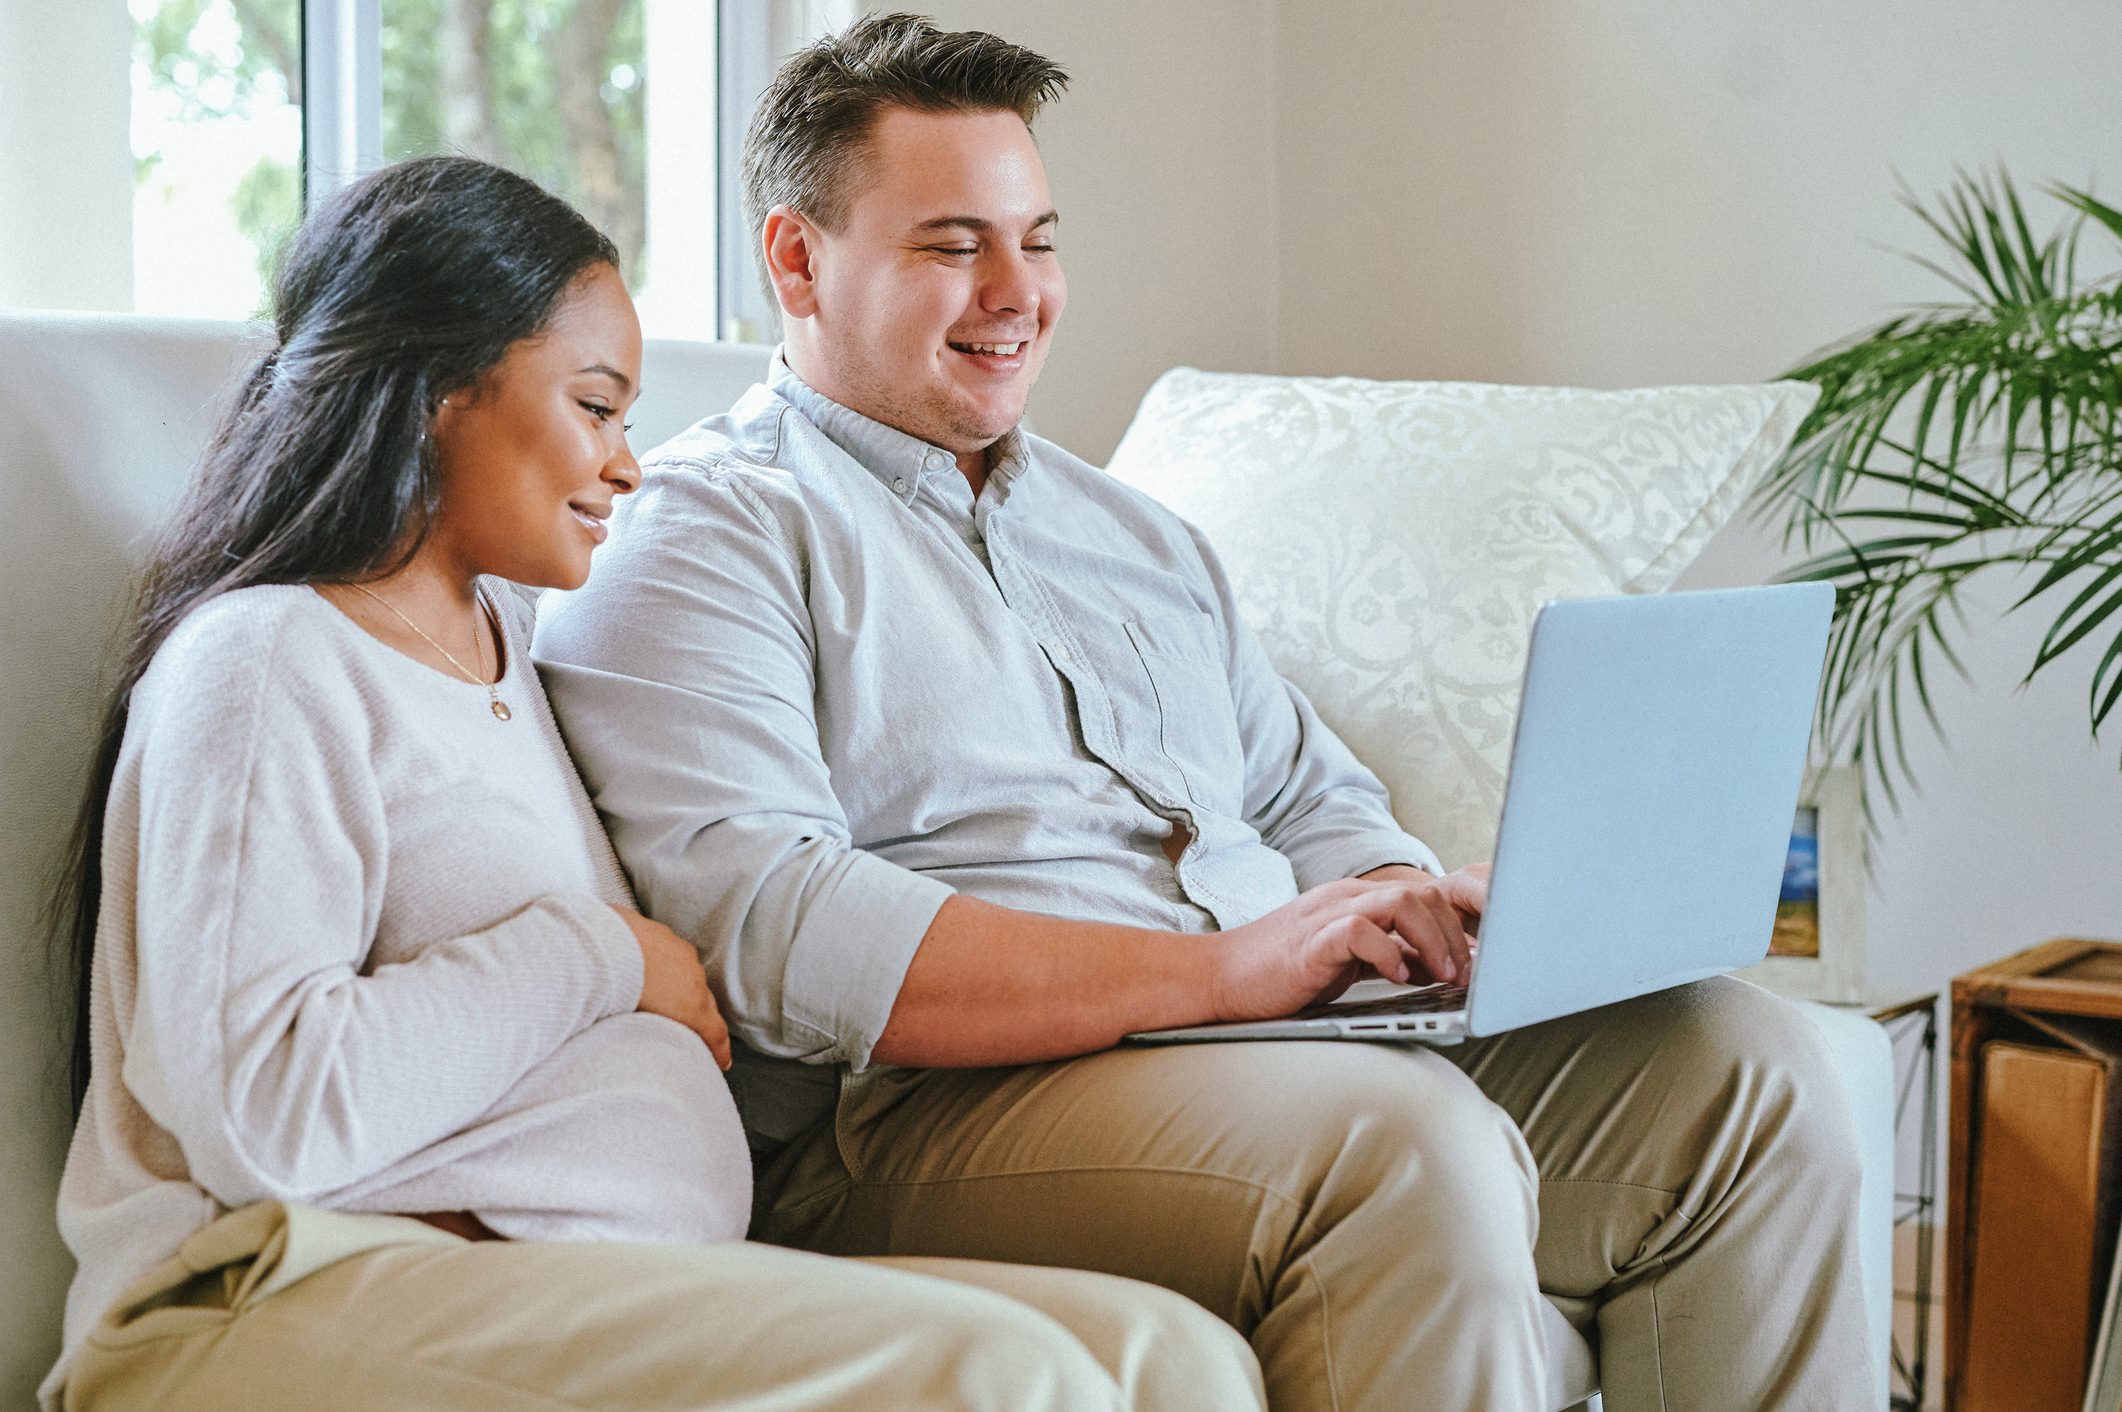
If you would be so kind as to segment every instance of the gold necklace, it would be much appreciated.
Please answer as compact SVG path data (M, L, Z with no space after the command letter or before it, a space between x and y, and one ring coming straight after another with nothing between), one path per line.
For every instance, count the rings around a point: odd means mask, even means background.
M493 682L485 682L465 668L450 652L421 629L399 609L361 584L354 582L351 586L362 592L389 610L439 653L470 683L485 687L490 693L490 710L500 721L511 720L511 711L501 699L498 690L498 678ZM483 669L483 651L475 636L475 646ZM483 610L486 606L484 595L474 589Z

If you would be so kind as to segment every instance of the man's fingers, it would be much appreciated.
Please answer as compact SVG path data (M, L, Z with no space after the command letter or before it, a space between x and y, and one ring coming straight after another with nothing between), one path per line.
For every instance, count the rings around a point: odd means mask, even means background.
M1360 914L1344 916L1324 926L1315 935L1314 942L1330 950L1333 959L1343 965L1350 959L1366 963L1382 978L1398 983L1408 983L1410 976L1406 953L1399 939Z
M1409 980L1415 985L1430 980L1449 982L1459 979L1462 973L1461 962L1436 919L1424 909L1413 917L1395 922L1397 939L1416 956L1427 973L1426 977ZM1459 954L1463 956L1463 932Z
M1469 942L1459 910L1442 888L1429 888L1422 894L1425 909L1452 964L1452 974L1439 979L1463 980L1470 958Z
M1485 911L1488 891L1488 864L1477 864L1447 875L1438 881L1437 887L1455 908L1478 916Z
M1433 882L1419 885L1391 884L1357 899L1359 911L1378 927L1390 927L1404 946L1415 954L1431 979L1448 982L1462 978L1468 953L1466 939L1455 910L1436 890Z
M1425 878L1415 883L1385 883L1354 899L1357 908L1376 925L1391 928L1418 957L1431 978L1447 982L1463 981L1469 971L1472 949L1464 919L1485 904L1485 884L1477 878L1455 874L1443 879Z

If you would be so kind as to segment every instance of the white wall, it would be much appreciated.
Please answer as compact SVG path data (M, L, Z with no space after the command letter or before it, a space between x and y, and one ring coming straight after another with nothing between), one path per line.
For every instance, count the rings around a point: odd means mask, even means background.
M1381 0L1314 6L1280 7L1280 370L1615 386L1766 378L1909 302L1952 297L1939 280L1881 245L1928 252L1933 238L1892 200L1896 169L1925 196L1949 181L1954 167L2003 160L2022 182L2122 180L2122 92L2112 60L2122 49L2122 8L2104 0L1785 0L1743 7L1678 6L1656 0L1413 6ZM1935 989L1956 973L2058 934L2122 935L2122 728L2096 749L2085 714L2091 647L2017 693L2040 624L1978 613L1967 661L1976 685L1941 693L1950 752L1925 737L1912 752L1926 791L1882 831L1870 912L1870 972L1881 990ZM1681 587L1759 582L1787 561L1770 535L1740 525L1715 541Z
M2122 42L2122 9L2105 0L1783 0L1742 7L1678 6L1658 0L1585 0L1565 7L1513 0L1466 7L1368 0L1318 7L1283 3L1283 355L1287 370L1474 376L1601 385L1759 377L1909 301L1940 297L1934 279L1870 242L1907 247L1928 238L1892 201L1895 168L1926 194L1962 165L2004 158L2023 179L2084 180L2122 154L2122 94L2108 58ZM1346 244L1376 255L1378 281L1345 278L1301 237L1306 224L1339 229ZM1358 366L1341 354L1352 334Z
M960 0L937 9L941 24L990 29L1060 58L1078 77L1040 131L1063 222L1073 304L1032 412L1040 428L1097 461L1110 453L1143 389L1166 366L1613 386L1766 378L1910 302L1948 297L1936 279L1884 247L1925 249L1930 236L1893 202L1895 170L1926 195L1964 166L2004 160L2023 182L2107 180L2107 199L2122 199L2122 8L2108 0L1780 0L1748 6L1680 6L1666 0L1492 1L1268 0L1147 7L1106 0L1051 7L1022 0ZM1920 738L1912 751L1926 791L1883 829L1870 912L1870 968L1877 988L1907 992L2061 933L2122 937L2122 728L2094 747L2084 714L2089 648L2016 692L2040 625L1979 619L1967 659L1977 686L1940 692L1951 750ZM1769 535L1738 525L1714 542L1682 587L1763 581L1786 561Z
M0 0L0 132L8 135L0 150L0 306L129 311L133 308L132 242L133 165L129 140L132 27L128 12L118 0L83 3L63 0Z

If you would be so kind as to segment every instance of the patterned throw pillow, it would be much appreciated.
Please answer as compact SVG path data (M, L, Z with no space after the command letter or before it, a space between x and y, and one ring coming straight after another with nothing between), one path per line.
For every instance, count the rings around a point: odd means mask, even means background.
M1535 612L1548 599L1662 591L1691 561L1788 445L1818 391L1807 383L1600 390L1219 374L1176 368L1148 392L1108 470L1201 527L1226 563L1241 609L1276 665L1389 788L1399 822L1454 867L1490 856L1500 807L1523 663Z

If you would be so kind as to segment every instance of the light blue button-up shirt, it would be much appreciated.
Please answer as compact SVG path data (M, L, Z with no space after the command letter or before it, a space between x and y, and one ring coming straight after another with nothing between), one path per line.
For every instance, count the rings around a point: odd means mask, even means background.
M806 386L777 355L769 383L645 457L642 489L622 501L584 589L547 597L533 651L570 746L646 912L696 941L745 1054L734 1080L748 1124L768 1140L788 1137L829 1107L837 1068L865 1068L913 954L942 903L955 892L1033 912L1187 933L1251 921L1310 887L1395 862L1443 871L1431 851L1395 826L1384 789L1271 666L1236 611L1216 555L1195 530L1155 502L1040 438L1016 431L999 443L977 500L950 453L838 405ZM1193 835L1175 867L1162 849L1177 820ZM832 1067L796 1072L759 1056Z

